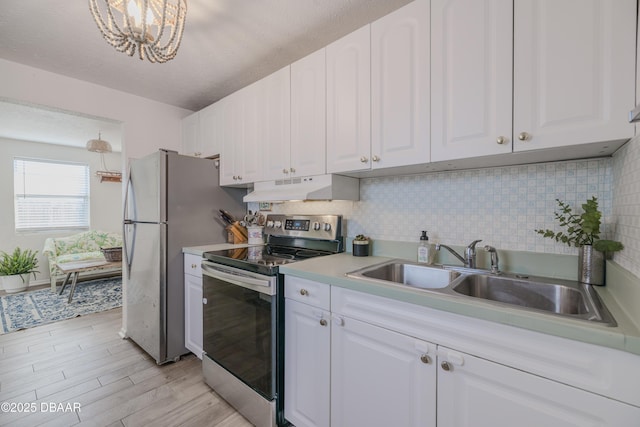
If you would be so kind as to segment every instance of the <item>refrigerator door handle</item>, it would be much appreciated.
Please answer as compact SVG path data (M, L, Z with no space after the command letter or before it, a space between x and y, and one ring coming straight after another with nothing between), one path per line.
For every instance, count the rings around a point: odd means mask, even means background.
M133 224L133 221L130 220L128 215L129 213L128 204L129 192L132 187L131 172L131 165L129 165L127 176L127 183L125 193L124 203L123 222L123 248L127 269L127 279L130 279L131 269L131 259L129 253L127 242L128 238L127 231L127 226ZM135 230L134 235L135 237Z
M123 225L123 249L126 262L127 270L127 279L130 279L132 262L133 258L133 254L135 246L136 228L136 224L130 220L124 220ZM129 250L128 243L128 226L132 226L133 228L131 250Z

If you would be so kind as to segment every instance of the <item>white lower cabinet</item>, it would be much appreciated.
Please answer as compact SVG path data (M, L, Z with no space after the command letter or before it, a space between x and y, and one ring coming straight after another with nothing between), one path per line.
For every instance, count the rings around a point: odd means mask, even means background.
M601 426L628 427L640 425L640 409L629 405L547 379L516 369L442 347L438 347L439 365L437 392L437 422L439 426L456 427L484 426L499 427L538 427L542 426L565 427Z
M331 335L331 426L373 426L436 427L436 345L359 321L334 314Z
M285 305L285 418L298 427L307 426L311 427L330 426L330 312L291 299L287 299Z
M286 309L285 324L285 417L297 427L312 426L426 426L455 427L478 426L561 427L596 426L629 427L640 425L640 400L635 392L640 375L635 368L640 361L635 355L515 328L297 278L287 275L285 279Z
M202 301L203 297L201 263L201 257L189 254L184 254L184 290L185 294L184 298L185 304L185 347L199 358L202 359L203 347L203 330Z

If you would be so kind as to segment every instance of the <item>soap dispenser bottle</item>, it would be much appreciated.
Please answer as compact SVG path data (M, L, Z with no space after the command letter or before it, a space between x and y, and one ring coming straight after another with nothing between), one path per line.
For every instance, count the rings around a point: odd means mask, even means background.
M420 241L418 247L418 254L417 259L419 263L431 264L432 260L432 249L429 243L429 239L427 235L427 231L422 231L422 235L420 237Z

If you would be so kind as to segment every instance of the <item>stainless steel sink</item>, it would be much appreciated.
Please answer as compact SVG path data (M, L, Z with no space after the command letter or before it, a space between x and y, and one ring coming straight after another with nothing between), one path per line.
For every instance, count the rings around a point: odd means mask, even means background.
M580 284L576 282L547 279L543 281L539 278L531 279L524 279L512 276L499 276L488 274L469 274L462 277L451 284L450 289L455 293L471 297L559 315L614 325L614 320L591 286Z
M491 274L483 270L455 267L432 266L396 259L347 273L347 277L399 286L406 286L430 292L485 301L492 304L505 305L524 310L601 323L615 327L616 322L591 286L565 280L537 277L525 277L508 274Z
M426 289L432 289L443 288L447 286L462 273L440 267L432 266L396 260L360 269L347 274L348 277L370 279L395 284L400 284L412 287Z

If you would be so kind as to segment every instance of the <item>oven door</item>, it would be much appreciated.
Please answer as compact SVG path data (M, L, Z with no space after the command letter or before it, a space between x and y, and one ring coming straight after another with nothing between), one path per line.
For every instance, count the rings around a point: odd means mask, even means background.
M268 400L274 399L276 393L275 366L277 297L277 276L266 276L206 261L202 262L203 281L203 349L207 356Z

